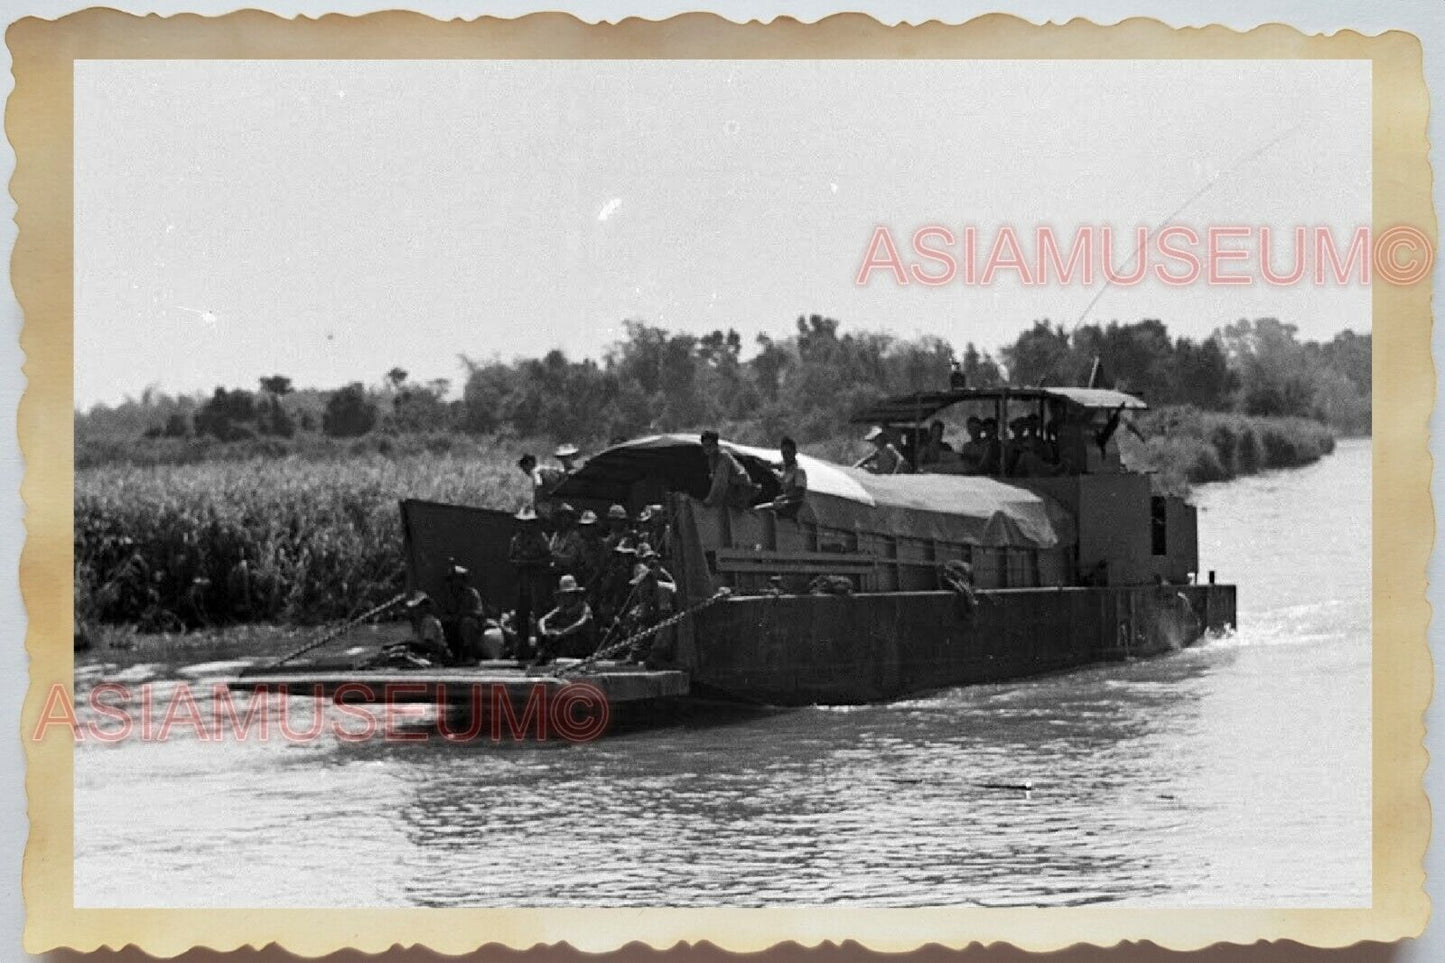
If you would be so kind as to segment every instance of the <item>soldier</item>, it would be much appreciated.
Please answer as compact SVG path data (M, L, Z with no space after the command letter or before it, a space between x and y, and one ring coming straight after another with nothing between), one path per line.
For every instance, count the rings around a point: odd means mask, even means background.
M575 463L580 454L580 450L573 444L563 444L555 450L553 456L560 464L562 468L553 471L560 471L563 480L577 471L579 466Z
M785 436L780 443L781 464L775 466L775 472L779 485L779 494L772 502L758 507L764 509L772 509L779 517L794 518L802 506L806 496L808 482L806 472L797 462L797 446L793 439Z
M570 504L563 503L554 510L555 531L550 540L554 572L581 576L585 547L582 536L576 528L577 512Z
M881 426L873 426L865 436L865 440L874 444L874 451L854 464L854 468L864 468L873 474L890 475L906 471L906 463L898 449L893 445L890 434Z
M602 577L598 592L599 602L598 608L600 619L603 623L609 625L624 614L624 610L630 603L631 583L638 554L631 541L621 541L608 553L607 566Z
M638 517L639 537L638 550L645 544L650 546L663 557L669 556L670 531L664 507L660 504L652 504L644 507Z
M709 430L701 434L700 441L710 474L709 492L704 499L704 505L711 507L723 505L742 508L748 508L759 489L734 455L721 447L717 432Z
M516 463L519 470L528 478L530 506L542 518L550 518L551 511L550 492L551 484L547 473L554 469L539 469L535 455L525 452Z
M988 444L984 434L984 419L972 415L967 418L966 425L968 440L960 447L960 460L966 473L973 474L981 471L988 457Z
M620 504L613 504L607 512L608 529L604 539L605 550L610 554L621 544L628 544L635 547L636 535L632 528L630 518L625 507Z
M469 570L452 559L446 575L446 588L441 600L439 617L445 631L447 640L458 660L480 658L482 650L481 638L486 618L483 602L477 589L468 584Z
M539 645L535 664L544 665L559 656L582 658L590 654L596 647L595 622L583 589L572 575L563 575L555 591L556 607L543 616L539 623Z
M446 663L450 658L450 650L448 649L442 624L435 614L435 606L433 600L425 592L419 592L406 602L406 608L412 621L413 637L408 644L408 648L416 651L435 663Z
M596 609L602 576L606 567L606 549L596 514L590 510L584 510L578 520L576 529L581 539L582 547L579 570L575 573L588 595L589 603Z
M645 546L638 553L641 570L631 582L632 604L628 611L624 631L630 636L656 625L672 615L675 609L676 585L671 575L661 567L659 555L649 547ZM659 643L658 633L636 641L629 652L629 661L642 663L646 661L655 648L665 650L669 646Z
M525 660L531 656L532 617L547 604L552 588L552 553L541 528L537 514L531 508L524 508L515 515L521 529L512 538L509 548L509 560L517 569L518 594L514 622L516 637L516 655L519 660Z
M929 426L928 437L919 450L918 462L919 466L930 465L936 465L953 461L954 449L944 438L945 430L945 424L940 420L934 419Z

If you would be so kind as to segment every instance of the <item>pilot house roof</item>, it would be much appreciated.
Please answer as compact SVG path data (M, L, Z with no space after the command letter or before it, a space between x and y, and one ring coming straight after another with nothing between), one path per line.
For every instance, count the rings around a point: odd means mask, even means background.
M1011 400L1060 399L1087 409L1115 409L1121 407L1130 410L1147 409L1147 404L1137 397L1111 389L1072 387L1011 387L1007 388L966 388L902 395L881 399L855 411L850 420L860 424L887 424L910 423L926 420L938 412L957 403L969 401L991 401L1006 396Z

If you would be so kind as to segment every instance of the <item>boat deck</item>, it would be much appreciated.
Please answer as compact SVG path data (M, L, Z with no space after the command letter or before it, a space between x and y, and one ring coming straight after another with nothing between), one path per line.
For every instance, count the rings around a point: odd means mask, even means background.
M523 704L539 686L552 695L569 685L583 683L595 687L612 706L686 696L690 688L688 674L677 670L655 670L625 663L599 662L583 673L563 675L557 674L577 660L561 659L546 666L522 668L514 661L485 661L475 665L417 668L395 667L359 668L345 662L321 662L252 670L226 683L229 689L243 691L281 692L359 702L444 702L458 704L472 702L479 689L484 700L497 688L505 689L511 701Z

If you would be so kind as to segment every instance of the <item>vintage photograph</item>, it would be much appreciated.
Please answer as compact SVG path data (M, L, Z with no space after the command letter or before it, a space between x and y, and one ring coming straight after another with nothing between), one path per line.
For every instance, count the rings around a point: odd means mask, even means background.
M77 907L668 907L885 906L1369 907L1371 900L1371 571L1372 285L1370 71L1363 61L136 60L75 65L74 631L74 899Z

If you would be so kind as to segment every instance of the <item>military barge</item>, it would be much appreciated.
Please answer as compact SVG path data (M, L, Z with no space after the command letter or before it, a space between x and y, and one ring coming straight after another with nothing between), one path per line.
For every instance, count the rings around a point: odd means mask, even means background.
M1139 398L1109 389L1039 387L947 390L884 399L855 413L852 420L917 438L932 419L961 426L966 415L989 417L998 426L1031 422L1053 455L1046 461L1021 459L1022 438L999 430L987 472L955 461L887 477L799 455L809 481L805 503L793 518L753 507L706 506L710 471L697 435L662 434L618 444L595 455L554 491L579 509L662 504L670 520L664 563L676 579L681 608L698 609L659 638L648 667L669 678L668 694L783 706L877 702L944 687L1000 681L1173 651L1235 624L1235 588L1198 572L1196 510L1182 498L1151 492L1150 476L1123 467L1114 430L1123 416L1146 407ZM454 559L467 566L488 605L507 609L515 595L515 576L505 556L516 523L511 512L410 500L401 503L410 588L438 593ZM759 488L756 505L777 496L776 452L723 442ZM819 575L848 588L837 595L808 592Z

